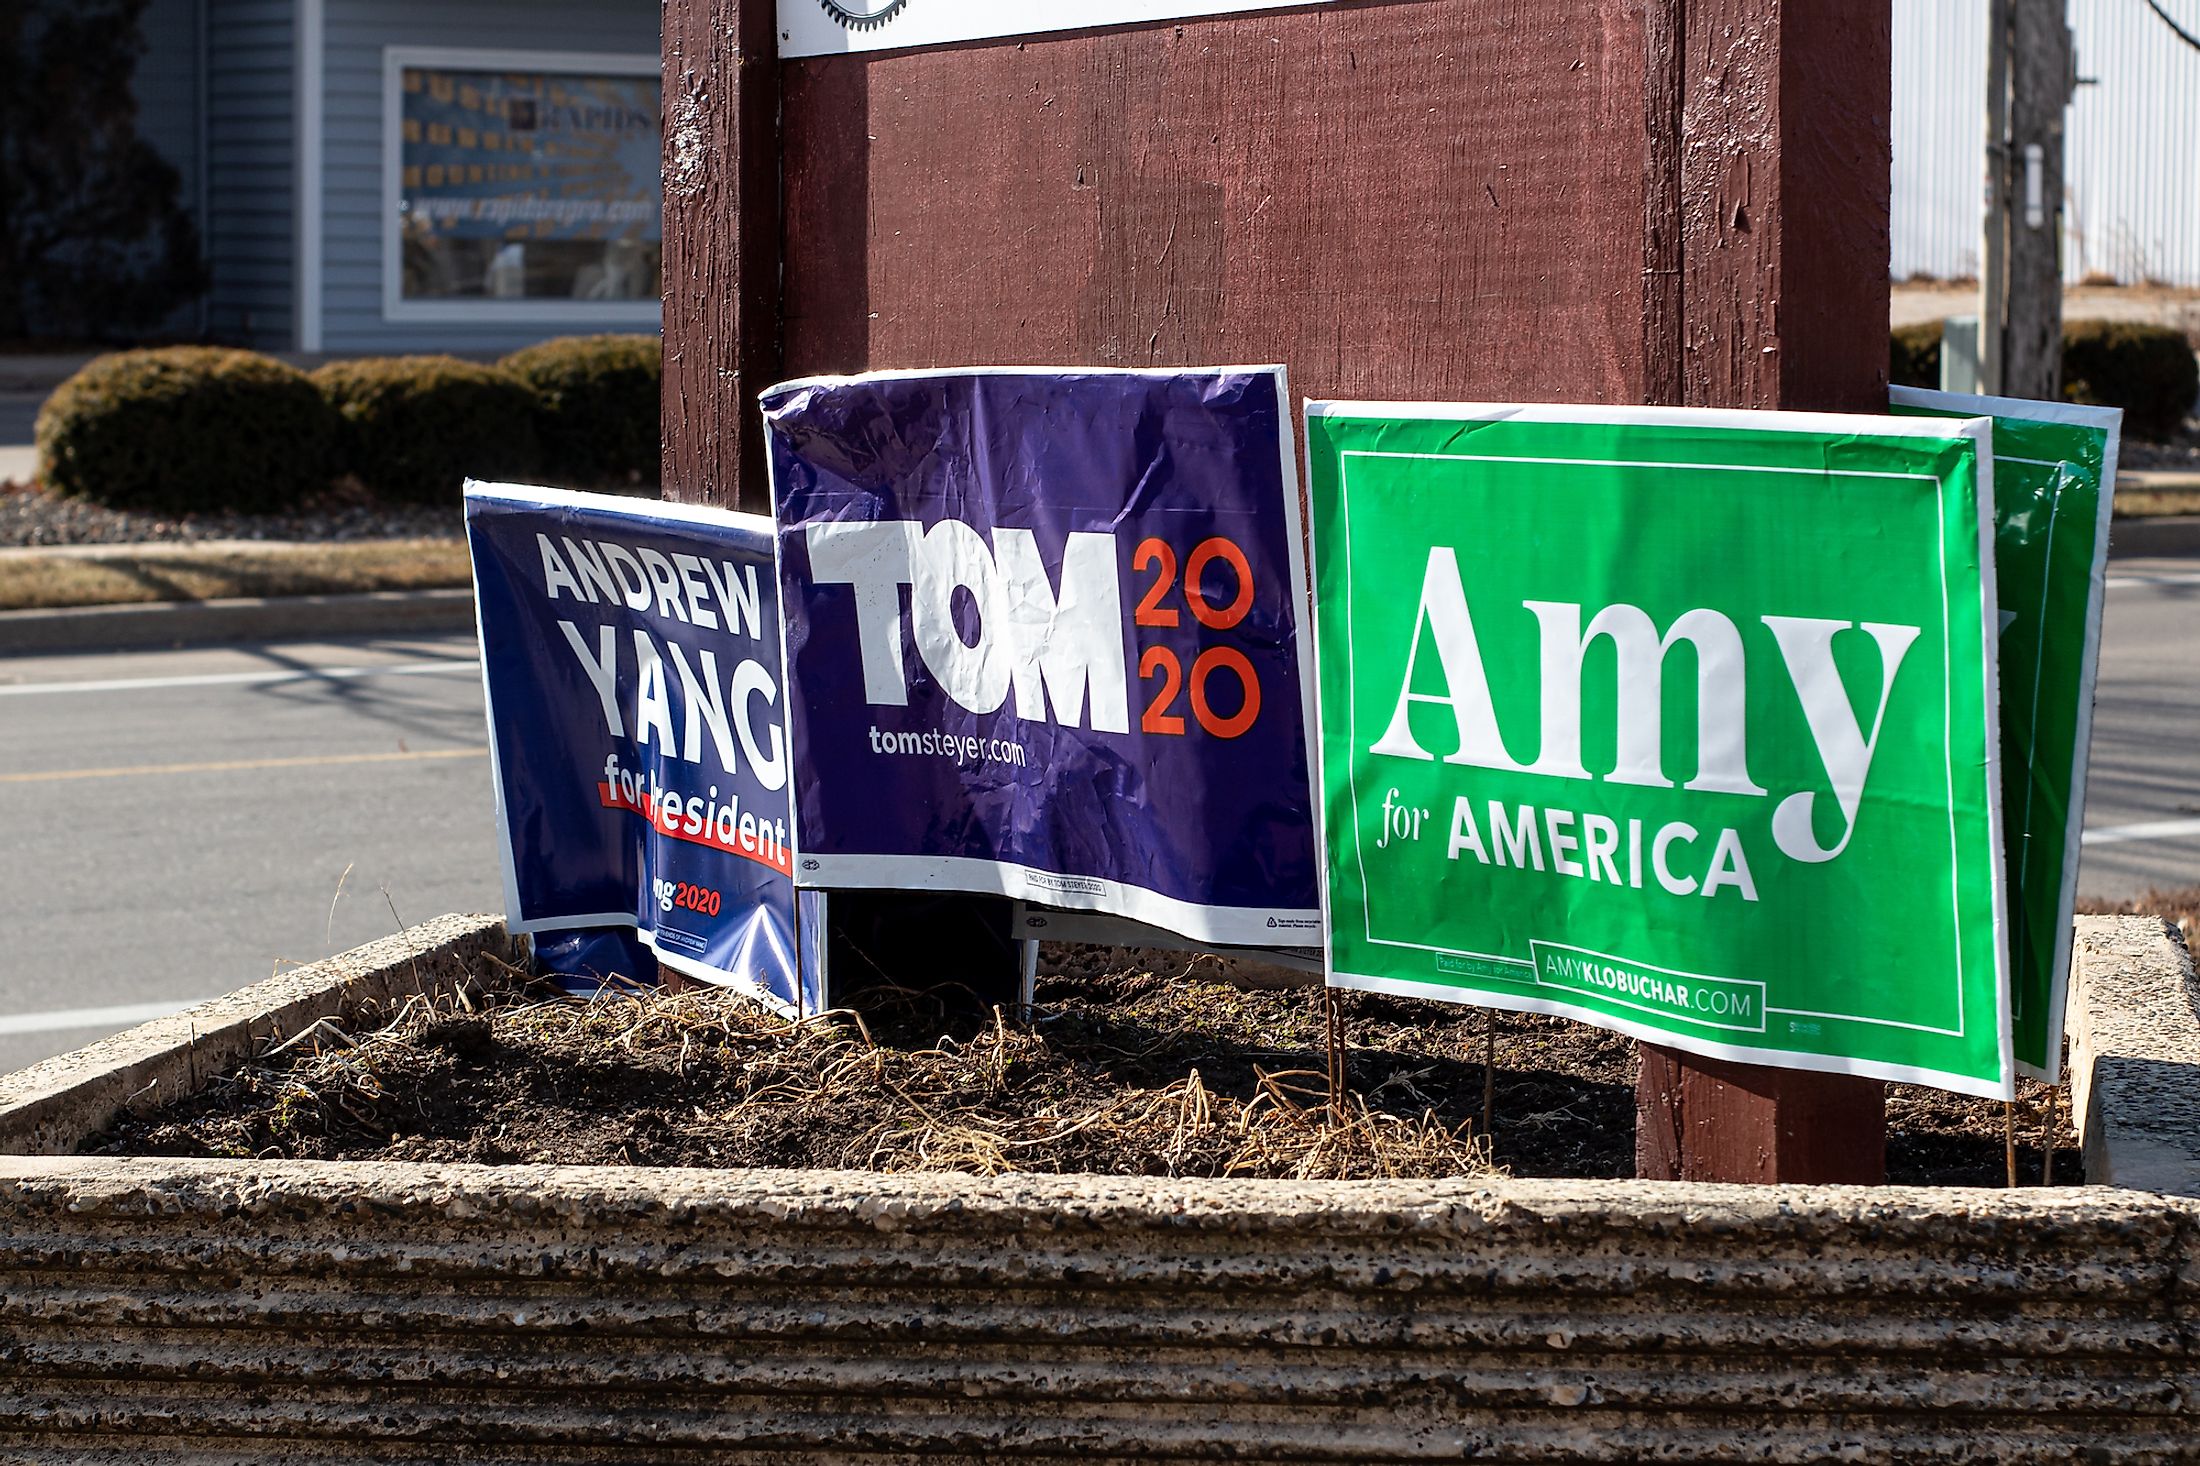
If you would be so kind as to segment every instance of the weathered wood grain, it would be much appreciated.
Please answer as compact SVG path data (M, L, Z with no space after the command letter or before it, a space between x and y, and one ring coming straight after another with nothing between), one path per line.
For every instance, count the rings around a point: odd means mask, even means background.
M1681 158L1684 90L1682 64L1685 19L1682 0L1645 0L1643 7L1643 133L1644 153L1642 330L1644 358L1643 402L1654 405L1678 405L1685 399L1682 339L1684 309Z
M1884 412L1886 402L1890 170L1891 9L1853 0L1668 0L1679 22L1681 62L1665 79L1679 86L1680 401L1697 406ZM1644 1043L1637 1102L1637 1175L1654 1179L1873 1183L1884 1180L1885 1087L1875 1081L1715 1062ZM1647 92L1656 97L1662 75L1654 68ZM1651 109L1651 131L1665 112Z
M663 12L664 104L664 365L661 479L665 498L767 509L754 397L779 375L779 223L778 80L772 0L666 0Z
M1681 164L1685 402L1696 405L1873 412L1885 410L1890 184L1891 9L1887 4L1837 0L1685 0Z
M1173 25L786 64L786 364L789 372L980 363L1144 364L1284 360L1303 394L1632 401L1643 396L1644 33L1636 6L1613 0L1421 0L1208 18Z

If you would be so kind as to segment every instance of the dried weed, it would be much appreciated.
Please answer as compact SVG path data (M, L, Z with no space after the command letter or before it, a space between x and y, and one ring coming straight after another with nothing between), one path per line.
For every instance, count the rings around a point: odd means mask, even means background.
M409 998L370 1033L322 1021L164 1113L125 1122L96 1149L257 1156L626 1161L645 1164L808 1165L879 1171L1076 1172L1292 1178L1406 1178L1495 1175L1487 1139L1446 1118L1418 1084L1440 1060L1421 1054L1333 1113L1320 1063L1315 994L1254 994L1132 972L1114 975L1100 1001L1055 1001L1027 1031L995 1009L987 1020L957 1022L916 994L871 993L864 1011L836 1010L797 1023L726 990L649 991L580 1002L524 989ZM1404 1028L1387 1038L1442 1037Z

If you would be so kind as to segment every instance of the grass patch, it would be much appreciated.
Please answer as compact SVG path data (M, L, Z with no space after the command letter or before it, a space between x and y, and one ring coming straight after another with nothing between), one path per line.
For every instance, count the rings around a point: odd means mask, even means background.
M2150 915L2163 917L2176 925L2189 945L2200 940L2200 885L2168 890L2152 889L2141 896L2120 901L2081 897L2076 907L2079 914Z
M471 583L465 542L440 538L258 547L208 548L150 545L124 553L72 554L65 552L0 557L0 610L49 609L96 605L449 588Z

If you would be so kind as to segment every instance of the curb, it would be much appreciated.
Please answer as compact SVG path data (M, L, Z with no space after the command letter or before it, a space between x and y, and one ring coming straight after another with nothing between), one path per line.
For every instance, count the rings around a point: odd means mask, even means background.
M406 536L342 541L239 539L98 542L78 544L0 547L0 563L45 559L88 561L145 558L166 560L200 558L216 559L237 554L279 555L301 551L323 551L337 547L382 544ZM0 449L0 462L8 450Z
M2188 558L2200 556L2200 515L2118 518L2111 521L2109 555L2110 560L2150 558Z
M329 1017L348 1023L369 1003L393 1003L404 995L448 986L474 973L473 957L484 952L499 958L513 956L502 916L452 914L162 1017L0 1078L0 1151L13 1154L68 1155L143 1096L154 1106L192 1092L214 1075L245 1062L275 1040L298 1037Z
M475 624L472 591L464 587L432 590L228 599L0 612L0 655L182 645L196 643L365 635L399 631L472 630Z
M2118 468L2115 485L2117 492L2175 492L2200 490L2200 471L2182 470L2129 470Z
M2185 1196L2200 1195L2200 1101L2192 1095L2191 1077L2200 1066L2200 1024L2194 1010L2196 983L2192 958L2175 927L2154 916L2081 916L2077 918L2069 1004L2070 1067L2073 1119L2082 1139L2086 1182Z

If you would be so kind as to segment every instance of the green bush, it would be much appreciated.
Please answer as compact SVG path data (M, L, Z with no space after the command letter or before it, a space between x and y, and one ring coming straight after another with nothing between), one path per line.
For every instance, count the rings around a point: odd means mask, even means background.
M56 389L41 409L36 426L40 479L49 490L118 508L171 513L222 510L262 513L284 510L327 486L338 471L339 423L306 375L276 360L245 351L196 346L114 353L95 359Z
M1937 320L1912 324L1895 329L1891 332L1889 381L1895 385L1936 389L1940 386L1943 322Z
M2139 437L2164 437L2175 433L2200 396L2200 364L2188 339L2178 330L2151 324L2094 320L2066 323L2063 344L2063 395L2068 401L2123 408L2127 430Z
M655 335L600 335L549 340L513 353L498 364L533 388L538 398L537 428L546 473L581 485L656 482L660 466L661 340Z
M521 380L498 368L444 356L406 356L335 363L314 372L312 380L342 419L346 465L370 490L387 499L425 503L457 503L464 478L520 479L535 474L541 460L535 428L536 396Z

